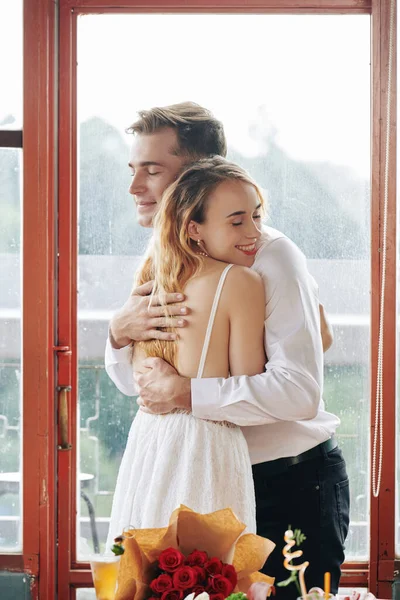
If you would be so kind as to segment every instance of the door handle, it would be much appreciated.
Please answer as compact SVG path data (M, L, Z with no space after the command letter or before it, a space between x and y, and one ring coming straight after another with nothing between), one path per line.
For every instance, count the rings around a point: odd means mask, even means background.
M60 443L58 446L58 450L70 450L72 447L68 441L69 429L69 420L68 399L68 395L71 390L71 386L58 386L57 388L59 396L58 395L59 401L58 411L59 421L59 437Z

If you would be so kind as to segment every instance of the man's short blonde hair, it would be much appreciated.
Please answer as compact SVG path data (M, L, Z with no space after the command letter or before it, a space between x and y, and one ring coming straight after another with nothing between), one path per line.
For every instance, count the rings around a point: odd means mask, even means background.
M177 151L180 155L186 155L193 159L205 158L216 155L226 157L227 147L225 135L222 123L207 109L193 102L184 102L164 107L156 107L138 112L139 118L126 131L135 135L154 133L165 128L171 128L176 131L179 144Z

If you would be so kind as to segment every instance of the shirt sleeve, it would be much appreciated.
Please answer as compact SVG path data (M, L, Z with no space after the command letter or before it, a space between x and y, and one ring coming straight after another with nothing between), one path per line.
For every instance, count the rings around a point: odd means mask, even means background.
M131 356L131 344L120 349L113 348L110 342L109 338L107 338L105 353L105 369L107 373L120 392L128 396L134 396L138 394L134 383Z
M241 426L269 424L282 420L293 421L312 419L316 416L322 395L323 369L323 353L320 326L318 291L317 285L308 271L304 255L288 238L283 237L272 241L259 251L254 267L262 277L265 285L266 295L265 344L268 360L264 373L253 376L238 376L227 378L193 379L191 384L192 394L192 409L194 416L204 419L219 421L229 421Z

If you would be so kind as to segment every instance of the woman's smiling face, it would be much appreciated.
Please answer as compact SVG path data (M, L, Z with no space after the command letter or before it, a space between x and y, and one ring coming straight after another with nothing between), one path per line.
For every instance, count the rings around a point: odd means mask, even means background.
M195 224L196 233L208 255L217 260L249 267L253 264L256 251L256 242L260 238L262 213L260 198L254 186L248 183L237 180L228 180L219 184L208 197L205 220L202 224ZM192 239L195 239L192 226L190 230Z

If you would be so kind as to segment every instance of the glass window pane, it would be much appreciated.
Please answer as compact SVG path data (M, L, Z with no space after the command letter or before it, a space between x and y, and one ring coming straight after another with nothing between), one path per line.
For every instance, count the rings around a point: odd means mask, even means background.
M128 159L130 138L123 131L133 122L139 109L191 100L210 108L224 123L229 145L229 157L249 170L266 192L269 200L269 224L283 231L304 250L335 329L335 344L326 356L325 399L329 410L338 414L343 421L338 433L349 465L352 500L351 529L347 545L347 559L360 559L368 556L369 315L370 97L370 18L366 15L338 16L216 15L89 15L78 19L78 104L80 143L79 148L79 331L80 471L92 476L85 484L95 512L100 544L104 543L115 481L130 424L135 412L134 400L120 395L103 371L103 355L109 316L126 301L148 232L135 223L133 203L127 192L129 181ZM87 502L80 498L79 537L82 551L93 548ZM204 45L204 31L213 43ZM149 34L158 44L148 44ZM193 52L182 52L182 48L192 48Z
M78 588L76 591L75 596L76 600L96 600L96 596L95 591L94 589L86 588Z
M21 150L0 148L0 163L2 167L0 171L0 279L2 283L0 287L0 552L17 552L22 550L22 488L21 484L22 466L22 449L21 442L22 420L21 389L21 224L21 166L22 154Z
M0 81L2 82L0 98L0 129L22 129L22 54L23 50L22 41L23 30L22 25L23 0L4 0L0 2L0 56L3 58L0 62Z

